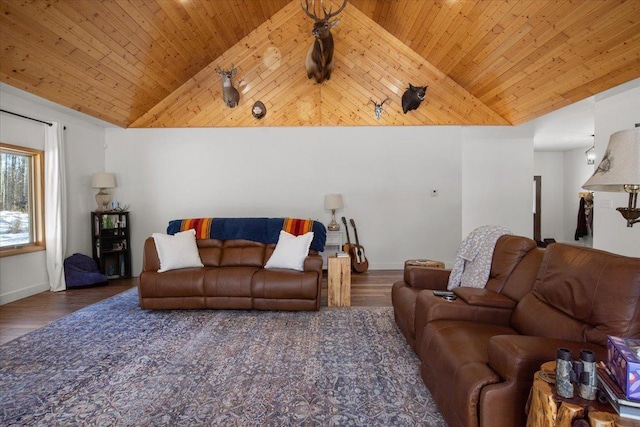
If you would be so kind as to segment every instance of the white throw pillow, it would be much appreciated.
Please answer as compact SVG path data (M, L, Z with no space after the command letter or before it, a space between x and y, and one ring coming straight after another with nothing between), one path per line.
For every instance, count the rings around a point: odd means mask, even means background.
M308 254L309 250L314 234L312 231L299 236L295 236L284 231L280 231L279 238L273 253L265 265L266 269L282 268L303 271L304 267L304 261Z
M156 233L152 234L160 262L160 268L157 272L164 272L175 269L194 267L203 267L196 242L194 228L171 235Z

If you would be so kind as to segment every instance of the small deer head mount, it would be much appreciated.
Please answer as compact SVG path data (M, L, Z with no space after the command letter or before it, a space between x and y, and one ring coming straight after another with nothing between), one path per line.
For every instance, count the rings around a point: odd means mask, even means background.
M237 107L239 100L239 93L236 88L233 87L231 80L231 78L235 76L237 71L233 64L231 64L231 69L227 70L220 69L219 66L216 70L217 74L222 77L222 89L223 99L227 107L232 108Z
M421 102L424 100L428 86L419 87L413 85L409 83L409 87L404 93L402 97L402 105L403 111L406 115L407 112L418 108Z
M380 103L377 103L371 99L370 98L370 102L374 104L374 112L377 119L378 120L380 120L382 112L383 112L383 108L382 108L384 104L389 99L388 97Z
M331 34L331 28L339 23L339 20L330 21L330 19L336 16L343 10L347 3L347 0L343 0L343 3L336 12L333 12L331 7L328 12L325 8L324 0L320 0L321 7L324 14L324 18L317 17L315 10L315 0L312 0L311 7L309 7L309 0L300 0L302 9L308 16L314 20L314 24L312 32L315 40L308 52L305 63L308 78L315 78L317 83L321 83L325 80L329 80L333 66L333 51L334 45L333 38Z

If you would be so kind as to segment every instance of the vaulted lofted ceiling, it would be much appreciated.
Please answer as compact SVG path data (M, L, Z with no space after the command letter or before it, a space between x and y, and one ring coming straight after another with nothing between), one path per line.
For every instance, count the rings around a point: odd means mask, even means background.
M334 30L336 67L331 79L319 86L305 76L304 57L311 42L311 20L301 11L299 0L0 0L0 75L3 82L68 107L122 127L384 125L457 124L520 124L640 76L640 0L350 0ZM224 106L216 67L229 68L232 63L239 69L235 83L240 92L240 104L234 110ZM418 109L403 115L399 99L409 83L429 86L426 99ZM267 116L259 121L251 116L251 107L258 99L267 106ZM373 102L380 101L389 96L380 121L373 116ZM336 9L342 0L324 0Z

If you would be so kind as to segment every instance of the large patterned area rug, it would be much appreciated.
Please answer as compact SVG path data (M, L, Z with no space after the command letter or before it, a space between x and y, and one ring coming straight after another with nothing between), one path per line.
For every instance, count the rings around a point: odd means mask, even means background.
M145 311L138 308L136 288L86 308L0 347L0 425L145 426L446 426L419 374L419 362L395 325L392 308L323 308L318 312L209 311Z

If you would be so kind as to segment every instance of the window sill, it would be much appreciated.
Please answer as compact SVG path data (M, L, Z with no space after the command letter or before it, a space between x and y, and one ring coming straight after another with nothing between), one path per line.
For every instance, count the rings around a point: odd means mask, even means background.
M43 251L46 249L45 244L33 244L17 248L10 248L0 249L0 258L10 256Z

